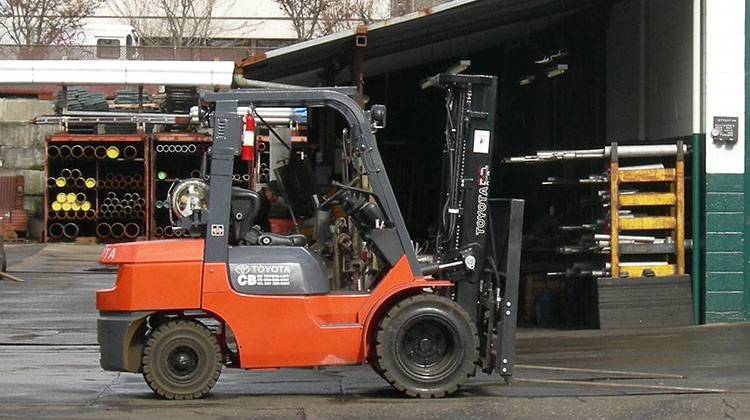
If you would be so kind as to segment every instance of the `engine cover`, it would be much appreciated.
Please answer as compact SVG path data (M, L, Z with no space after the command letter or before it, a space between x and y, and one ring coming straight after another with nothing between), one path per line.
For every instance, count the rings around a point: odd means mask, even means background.
M244 294L269 295L303 295L324 294L329 292L328 282L323 270L323 263L318 256L311 253L303 247L295 247L275 246L271 247L249 246L238 246L229 248L229 274L231 286L236 292Z

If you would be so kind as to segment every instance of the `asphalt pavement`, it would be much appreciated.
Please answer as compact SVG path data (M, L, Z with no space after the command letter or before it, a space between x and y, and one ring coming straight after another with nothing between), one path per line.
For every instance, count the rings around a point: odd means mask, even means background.
M98 267L95 261L102 247L92 245L8 245L9 272L26 280L23 284L0 280L0 418L299 418L546 418L750 418L750 324L746 323L652 330L602 331L520 330L517 367L512 385L506 385L499 376L479 375L454 397L437 400L416 400L400 396L367 366L318 369L287 369L270 372L251 372L226 368L209 398L195 401L164 401L155 398L140 375L104 371L99 368L94 290L111 286L115 275Z

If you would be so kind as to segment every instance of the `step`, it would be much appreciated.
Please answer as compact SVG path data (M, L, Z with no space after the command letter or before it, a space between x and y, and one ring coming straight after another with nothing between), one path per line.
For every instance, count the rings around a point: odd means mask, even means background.
M619 197L619 202L620 206L665 206L674 205L676 202L676 195L672 193L638 193L634 194L621 194Z
M676 176L676 170L673 168L669 168L665 169L652 169L630 170L618 170L620 182L638 183L643 182L670 182L675 180Z
M676 274L677 270L676 265L672 264L657 264L651 265L647 264L639 265L626 265L620 264L620 270L621 276L627 274L627 277L644 277L644 271L650 270L656 277L667 276L672 276Z
M656 217L644 217L622 218L619 219L619 231L645 230L668 230L676 228L676 220L674 217L666 216L658 216Z
M676 248L674 243L661 243L657 244L643 243L637 243L633 244L619 244L619 255L653 254L672 254L676 252Z

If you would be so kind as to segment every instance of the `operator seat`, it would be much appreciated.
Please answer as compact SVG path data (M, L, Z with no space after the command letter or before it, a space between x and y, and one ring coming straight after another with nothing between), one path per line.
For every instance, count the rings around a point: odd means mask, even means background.
M283 235L267 232L262 232L261 228L255 224L261 205L261 199L259 194L255 191L237 187L232 187L230 208L231 214L230 242L235 245L242 243L249 245L274 246L304 246L307 242L307 238L302 234Z

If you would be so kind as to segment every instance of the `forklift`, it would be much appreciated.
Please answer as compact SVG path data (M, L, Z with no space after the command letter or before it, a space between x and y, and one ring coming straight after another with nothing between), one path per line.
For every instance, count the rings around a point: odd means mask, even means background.
M192 399L207 396L224 367L258 370L368 364L394 388L411 397L436 398L454 394L476 371L497 372L509 382L513 372L523 201L490 198L497 77L477 75L441 74L431 77L430 84L446 93L446 123L441 206L431 247L418 247L409 235L379 152L374 133L385 125L386 107L375 105L363 111L354 88L247 89L202 93L200 117L212 131L212 143L206 159L205 177L176 181L169 194L174 229L182 229L190 238L106 245L99 263L118 267L114 287L96 293L101 365L105 370L140 373L154 393L165 399ZM297 157L296 176L279 176L289 202L306 202L312 209L312 232L284 235L261 230L256 222L262 198L251 188L232 187L233 165L246 152L242 128L258 107L299 107L331 110L346 123L339 144L348 176L331 180L329 189L303 197L310 163Z

